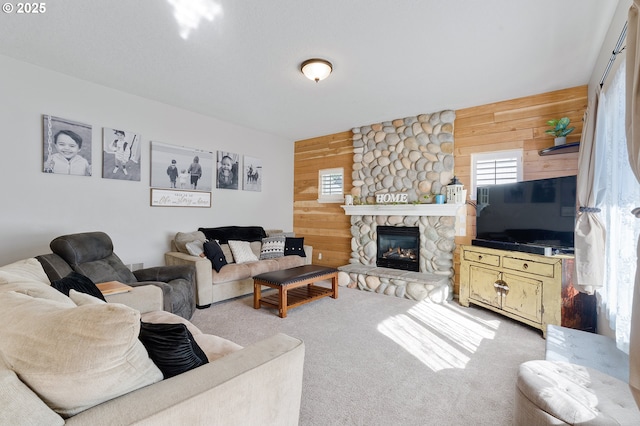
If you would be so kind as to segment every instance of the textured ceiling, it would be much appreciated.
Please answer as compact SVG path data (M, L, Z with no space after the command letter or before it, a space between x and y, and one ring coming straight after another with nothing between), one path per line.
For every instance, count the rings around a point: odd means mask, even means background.
M447 109L457 109L587 84L618 0L322 0L243 0L66 0L46 3L47 11L39 15L0 14L0 54L99 84L294 140L329 134L372 123ZM327 79L316 84L299 73L299 63L311 57L322 57L334 63L334 73ZM181 27L175 13L185 6L200 3L202 16L197 27L188 31Z

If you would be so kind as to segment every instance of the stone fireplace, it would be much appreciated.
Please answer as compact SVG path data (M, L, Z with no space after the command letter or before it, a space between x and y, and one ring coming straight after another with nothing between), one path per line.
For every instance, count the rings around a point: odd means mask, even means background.
M352 171L354 206L344 206L346 213L351 216L352 251L349 265L341 269L349 273L350 282L362 289L418 300L428 298L435 301L451 300L453 283L453 260L455 247L456 217L464 217L459 212L465 205L449 205L421 204L425 201L425 195L446 194L446 187L453 177L453 128L455 116L455 111L444 111L380 123L353 129L354 162ZM392 227L413 227L418 230L419 254L415 272L395 272L387 266L381 267L376 262L382 254L378 252L378 229L386 230ZM393 205L375 205L376 195L406 193L409 204Z
M419 251L418 272L431 273L447 276L452 275L453 267L453 252L455 248L455 216L422 216L418 215L404 216L372 214L357 215L351 215L352 245L352 255L349 263L371 266L377 266L378 255L377 250L378 227L417 227L419 236Z

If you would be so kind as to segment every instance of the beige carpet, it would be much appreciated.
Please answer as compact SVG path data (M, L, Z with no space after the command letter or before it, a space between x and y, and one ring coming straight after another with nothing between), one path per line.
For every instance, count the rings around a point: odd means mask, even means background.
M279 332L302 339L306 346L304 377L300 425L512 425L515 382L518 365L527 360L544 358L544 341L539 331L483 309L462 307L454 302L444 305L413 301L341 287L338 299L325 298L288 311L288 317L281 320L272 309L252 309L252 295L216 304L207 309L197 311L192 320L202 331L224 337L242 345L247 345Z

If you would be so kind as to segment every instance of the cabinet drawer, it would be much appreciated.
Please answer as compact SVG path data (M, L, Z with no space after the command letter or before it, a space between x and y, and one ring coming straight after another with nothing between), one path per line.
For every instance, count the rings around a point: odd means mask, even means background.
M515 258L505 256L503 259L503 267L511 270L529 273L531 274L549 277L554 277L554 265L550 264Z
M480 252L470 251L464 250L464 260L476 262L492 266L500 266L500 256Z

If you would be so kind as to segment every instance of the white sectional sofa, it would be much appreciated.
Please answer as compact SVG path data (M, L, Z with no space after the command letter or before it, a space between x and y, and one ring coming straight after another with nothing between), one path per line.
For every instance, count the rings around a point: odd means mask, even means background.
M107 303L88 295L71 290L69 297L53 288L38 260L31 258L0 267L0 424L17 426L26 425L210 425L253 424L298 425L305 347L299 340L280 333L244 348L220 337L203 333L187 320L165 311L140 312L121 303ZM138 338L142 321L147 323L184 324L208 359L208 363L165 379ZM162 307L162 292L159 288L152 292L136 291L116 300L125 303L139 297L154 297L156 305L133 301L136 306Z

